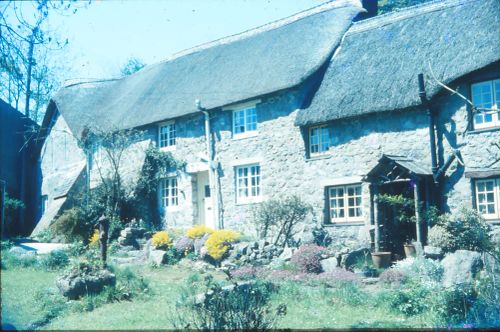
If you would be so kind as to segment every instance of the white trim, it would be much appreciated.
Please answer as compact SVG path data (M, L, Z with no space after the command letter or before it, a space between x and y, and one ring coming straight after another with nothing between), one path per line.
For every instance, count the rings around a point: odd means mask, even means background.
M233 135L232 139L235 140L239 140L248 138L258 136L258 130L253 130L255 131L247 131L242 133L236 134L233 133Z
M309 157L313 158L315 157L327 155L331 153L330 150L330 134L329 129L327 125L319 125L321 126L317 126L309 127L308 134L308 139ZM328 148L324 151L312 152L312 146L311 133L313 129L317 129L319 130L318 143L318 150L320 150L323 142L322 141L322 137L321 133L322 129L326 129L326 131L328 135L327 139L328 141Z
M209 171L209 167L207 162L191 162L193 163L188 163L186 166L186 173L196 173L200 172Z
M493 111L489 112L483 112L483 118L486 114L490 114L492 118L492 122L484 122L480 124L476 123L476 116L482 113L478 113L473 115L473 119L474 129L480 129L493 128L500 127L500 113L497 111ZM497 93L495 85L496 83L500 83L500 79L488 80L474 83L470 85L471 93L471 98L473 103L476 104L474 100L474 94L473 92L474 86L482 84L489 83L490 87L491 99L491 103L492 105L490 109L497 110L497 103L500 101L496 100L496 93Z
M249 157L251 158L237 159L233 160L230 164L230 166L234 167L241 166L254 166L251 164L257 164L260 166L261 161L262 163L262 158L260 157Z
M158 138L157 139L157 145L160 151L164 151L165 152L170 151L174 151L176 150L177 138L177 131L176 124L175 120L168 120L170 121L165 121L157 124L158 128L157 133ZM175 126L174 127L174 144L161 147L161 130L164 126L165 127L171 125Z
M362 181L363 176L359 175L360 176L352 176L333 178L322 179L320 182L320 186L324 187L331 186L344 186L354 184L360 184Z
M234 175L235 183L234 181L235 189L235 197L237 205L245 204L249 204L262 202L263 197L262 188L262 176L261 167L259 163L253 163L251 164L247 164L234 167ZM245 178L247 179L247 184L245 188L249 196L244 196L240 197L239 194L240 187L239 186L239 182L238 171L241 169L247 169L247 174ZM254 167L258 167L258 183L255 187L258 191L258 195L252 195L252 179L251 168Z
M326 199L325 203L327 204L328 216L327 224L336 224L355 223L359 223L364 222L364 216L365 212L363 207L363 188L362 183L356 183L352 184L346 184L342 185L326 186ZM332 218L331 213L332 209L330 205L331 199L330 193L332 189L342 189L343 193L342 196L336 196L338 200L343 200L343 207L337 207L337 210L343 210L344 217ZM357 188L358 186L360 189L360 195L354 195L354 197L360 197L361 199L360 205L349 206L348 202L349 198L348 192L349 188ZM359 208L361 211L361 216L349 217L349 208Z
M251 107L256 107L257 104L261 103L261 99L256 99L254 100L241 103L236 103L225 106L221 109L224 111L232 111L239 110Z
M496 220L500 219L500 178L489 178L485 179L478 179L474 181L475 196L476 208L478 212L483 216L484 219L489 220ZM482 215L479 208L480 202L479 204L479 199L478 184L482 183L486 183L488 182L493 182L493 193L494 195L493 200L495 211L495 213L491 214L486 213ZM485 205L488 205L487 200ZM485 203L481 204L484 205Z

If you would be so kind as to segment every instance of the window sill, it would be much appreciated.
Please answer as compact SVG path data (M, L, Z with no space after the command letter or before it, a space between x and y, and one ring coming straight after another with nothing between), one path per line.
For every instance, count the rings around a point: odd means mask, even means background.
M473 129L473 130L467 132L467 134L478 134L482 133L487 132L499 131L500 130L500 126L497 126L493 127L489 127Z
M245 139L257 136L258 135L258 131L249 131L251 132L247 132L239 134L233 134L232 140L238 140Z
M365 222L363 221L347 221L345 222L341 222L327 223L323 223L323 226L326 227L330 227L335 228L333 227L351 226L365 226Z
M176 149L176 145L170 145L172 146L168 146L159 148L160 151L163 152L168 152L175 151Z
M332 154L328 151L329 152L320 153L312 155L308 158L306 158L306 162L313 161L317 160L328 159L332 157Z
M179 206L172 206L170 207L162 207L162 213L170 213L177 212L181 210Z
M257 197L255 198L244 200L240 200L236 202L237 207L238 206L242 205L246 205L257 204L263 202L263 198L261 197Z

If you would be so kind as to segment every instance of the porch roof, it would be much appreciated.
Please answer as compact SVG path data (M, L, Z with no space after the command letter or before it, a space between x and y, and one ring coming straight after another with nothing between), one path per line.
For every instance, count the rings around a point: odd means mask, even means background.
M414 159L408 157L395 155L388 155L384 154L379 160L376 166L365 176L363 180L368 182L391 181L410 179L416 180L428 177L432 177L432 173L430 169Z

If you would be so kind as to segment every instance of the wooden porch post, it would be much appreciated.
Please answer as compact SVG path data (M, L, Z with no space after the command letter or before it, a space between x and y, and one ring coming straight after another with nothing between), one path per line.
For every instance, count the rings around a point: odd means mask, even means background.
M374 240L375 252L379 252L380 250L380 238L379 221L378 200L378 187L376 184L372 184L373 198L373 211L374 233Z
M421 232L421 226L420 205L420 194L419 196L420 188L420 181L417 180L414 186L414 199L415 207L416 227L416 233L417 239L416 239L419 244L422 245Z

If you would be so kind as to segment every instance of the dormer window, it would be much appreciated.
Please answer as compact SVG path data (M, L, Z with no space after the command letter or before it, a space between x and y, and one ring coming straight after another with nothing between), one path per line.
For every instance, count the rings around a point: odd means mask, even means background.
M257 110L255 106L245 108L236 110L233 111L233 137L237 138L239 137L257 135Z
M310 155L313 156L320 155L328 152L329 148L329 134L328 127L324 126L318 127L313 127L309 129L309 147Z
M176 131L175 122L167 122L159 125L158 145L160 149L165 150L170 150L175 149L176 141Z
M478 129L496 127L500 127L500 114L498 111L500 107L500 79L471 84L472 101L475 107L479 109L477 113L474 116L474 128Z

